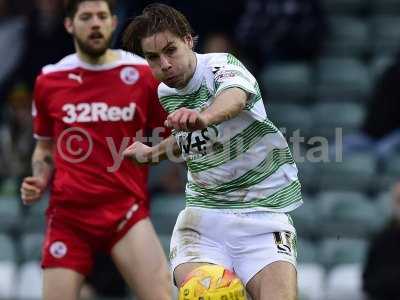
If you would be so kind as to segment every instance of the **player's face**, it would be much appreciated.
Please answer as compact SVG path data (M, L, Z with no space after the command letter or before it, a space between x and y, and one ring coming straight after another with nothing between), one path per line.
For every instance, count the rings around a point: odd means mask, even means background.
M196 62L195 55L192 49L193 47L193 40L191 36L188 36L182 39L168 31L164 31L142 39L141 44L144 55L154 75L158 80L163 82L168 86L172 88L181 88L185 87L193 75Z
M112 36L117 24L116 17L112 15L106 2L102 1L84 1L79 4L77 11L72 20L70 18L66 18L65 25L68 32L73 35L77 45L81 51L90 56L98 57L104 54L109 47L111 42Z

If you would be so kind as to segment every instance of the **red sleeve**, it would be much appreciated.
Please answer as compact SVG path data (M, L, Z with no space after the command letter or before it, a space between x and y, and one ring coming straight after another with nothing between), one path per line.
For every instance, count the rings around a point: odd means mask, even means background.
M160 131L159 137L166 138L171 134L171 130L163 125L167 117L167 112L163 108L160 103L158 97L158 91L157 93L159 83L150 73L148 78L149 86L149 98L148 121L148 126L149 130L155 134Z
M53 126L53 122L47 110L45 98L43 94L43 89L42 85L43 77L39 76L36 81L34 89L34 97L32 105L33 129L34 136L38 139L44 138L44 139L48 138L52 138L53 135L52 130Z

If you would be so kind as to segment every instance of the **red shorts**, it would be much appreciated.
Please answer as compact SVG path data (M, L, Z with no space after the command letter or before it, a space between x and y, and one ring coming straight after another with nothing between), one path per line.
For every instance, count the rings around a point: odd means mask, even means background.
M45 239L42 251L42 268L66 268L74 270L86 276L89 275L93 267L95 253L100 252L110 252L113 247L135 224L149 216L149 210L143 205L135 204L125 213L124 217L103 228L99 228L98 226L82 225L68 218L50 213L47 218L47 226Z

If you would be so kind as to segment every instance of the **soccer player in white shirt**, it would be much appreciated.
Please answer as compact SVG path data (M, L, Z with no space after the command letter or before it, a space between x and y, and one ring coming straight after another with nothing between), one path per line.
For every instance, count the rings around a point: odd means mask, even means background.
M165 124L173 130L173 135L157 146L149 147L139 142L132 144L123 154L139 163L150 163L167 156L169 150L180 152L188 167L188 183L186 189L186 208L180 214L175 226L171 242L170 256L175 282L180 288L188 273L204 264L217 264L234 271L243 282L254 300L268 299L281 300L296 299L297 282L296 277L296 232L288 213L302 204L300 185L297 175L297 169L287 144L283 136L267 117L257 81L238 59L227 53L198 54L193 51L195 38L189 23L183 15L173 8L162 4L153 4L145 8L142 15L136 17L124 33L124 44L130 51L144 56L157 79L161 81L158 91L160 102L169 114Z

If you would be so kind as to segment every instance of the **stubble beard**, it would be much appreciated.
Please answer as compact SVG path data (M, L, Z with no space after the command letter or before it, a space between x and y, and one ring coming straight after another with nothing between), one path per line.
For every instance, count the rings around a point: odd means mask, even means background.
M110 48L112 39L112 35L107 39L106 39L103 47L96 48L89 45L89 43L82 40L75 36L75 40L80 50L85 54L90 57L94 59L98 58L105 54L108 49Z

